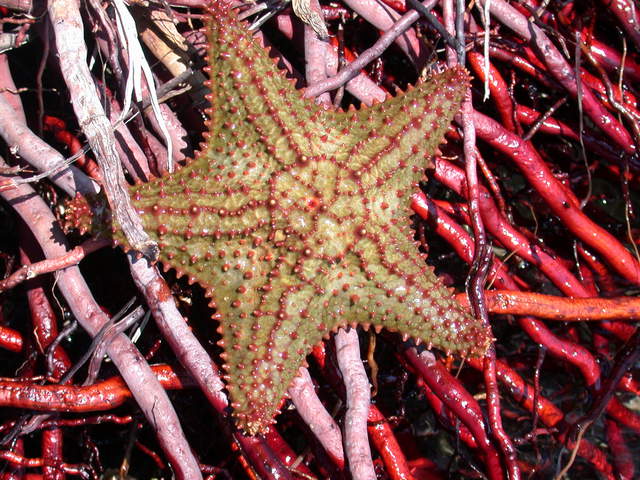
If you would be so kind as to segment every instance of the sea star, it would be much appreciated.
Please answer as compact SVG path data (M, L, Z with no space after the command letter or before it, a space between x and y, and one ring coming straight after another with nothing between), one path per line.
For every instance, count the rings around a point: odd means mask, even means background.
M174 174L131 187L130 193L148 234L159 243L161 263L205 287L219 320L228 389L238 426L250 434L258 433L273 421L288 388L312 347L339 327L357 324L392 330L448 352L482 355L490 344L490 331L458 304L426 264L417 247L410 224L409 199L459 105L469 81L463 69L450 69L378 105L346 112L326 110L303 98L223 0L211 4L209 67L212 90L208 140L203 152ZM86 204L76 200L66 214L87 230ZM110 225L110 213L104 207L93 219L94 225ZM119 244L125 239L114 225L113 236Z

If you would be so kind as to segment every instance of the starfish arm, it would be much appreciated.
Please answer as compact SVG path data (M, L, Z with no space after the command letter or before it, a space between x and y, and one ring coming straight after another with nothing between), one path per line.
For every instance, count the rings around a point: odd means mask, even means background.
M452 298L451 291L441 283L417 252L417 248L407 227L407 232L397 231L397 235L365 233L338 264L315 258L308 259L298 264L298 275L304 287L288 298L293 301L288 310L289 315L304 314L321 335L329 330L334 331L341 326L361 324L367 327L385 328L450 353L475 356L483 354L489 346L491 335L490 329L485 326Z
M232 137L240 131L252 130L251 141L246 141L244 146L255 145L266 152L282 166L288 166L317 151L328 153L334 148L339 148L341 135L328 133L334 130L325 110L302 96L302 92L294 87L294 80L287 78L284 71L278 68L274 59L269 57L268 52L236 18L236 13L223 2L212 5L212 16L209 25L209 51L210 75L213 88L209 98L211 102L210 118L213 140L222 149L235 150ZM325 136L317 133L326 131Z
M435 347L448 353L475 356L484 354L491 342L491 330L464 308L452 297L452 293L435 275L432 268L425 264L424 257L418 254L418 247L412 237L413 232L408 227L403 230L395 227L382 234L376 233L368 234L353 249L360 259L363 275L370 280L361 293L356 293L359 300L358 309L369 313L371 325L377 328L385 328L424 343L430 348Z
M464 69L456 67L434 75L392 98L388 98L385 102L358 111L333 113L335 125L345 125L344 146L337 158L351 173L351 177L366 193L381 186L405 189L424 178L424 172L453 118L458 111L469 82L468 74Z
M300 277L297 256L285 248L273 248L271 243L263 243L255 236L253 242L234 241L228 248L235 253L227 267L214 278L215 286L210 292L215 304L220 322L219 333L223 336L220 344L224 349L224 368L234 416L242 429L250 434L258 433L273 422L283 398L313 346L321 341L330 332L323 323L311 318L306 308L317 293L313 286Z
M300 258L283 249L273 262L259 267L263 272L256 284L253 276L248 285L240 281L242 268L230 267L237 272L236 281L226 282L228 275L214 294L221 321L228 385L235 415L241 428L250 433L258 432L271 423L289 386L314 345L340 327L359 324L388 329L449 352L473 355L484 354L490 342L490 331L460 306L418 255L411 260L403 249L415 249L414 241L402 235L381 239L374 236L365 236L337 263L316 257ZM397 243L384 246L389 240ZM236 295L239 287L243 295Z
M141 216L145 229L161 248L161 259L179 269L204 259L209 260L214 253L213 244L219 240L252 235L268 223L267 192L248 195L241 189L235 190L230 187L223 191L218 191L212 187L224 184L224 179L215 177L215 164L204 173L200 171L192 164L182 169L174 176L165 176L131 188L133 202ZM115 240L121 240L121 236L116 231Z

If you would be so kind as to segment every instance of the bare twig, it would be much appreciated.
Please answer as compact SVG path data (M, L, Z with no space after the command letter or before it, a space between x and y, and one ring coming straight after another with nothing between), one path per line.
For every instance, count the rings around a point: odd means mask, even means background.
M99 192L99 186L81 171L75 167L68 165L64 157L36 135L22 122L20 117L6 100L4 96L0 95L0 117L4 119L0 124L0 135L6 142L14 155L21 157L41 172L69 195L74 197L77 191L84 194ZM21 179L14 179L13 184L21 183Z
M401 15L387 5L380 1L358 0L347 0L343 1L357 13L378 29L387 33L399 20ZM427 58L428 50L418 37L414 30L409 30L409 25L391 39L398 45L414 64L418 69L422 68ZM432 8L436 1L428 2L427 8ZM419 18L418 14L410 23L412 24Z
M317 0L292 0L292 5L294 13L306 24L311 27L320 40L327 40L329 36L322 14L322 12Z
M105 191L115 218L132 247L153 259L157 258L158 248L143 229L141 220L135 211L128 196L123 172L115 146L115 138L109 121L100 102L96 89L86 62L87 52L84 40L84 30L79 10L79 0L51 0L47 6L55 37L57 51L60 58L60 67L72 100L72 104L79 123L95 155L105 180Z
M367 431L367 422L370 400L370 385L360 357L359 341L356 329L345 330L341 328L335 336L336 352L339 367L345 384L347 397L347 409L344 422L344 440L346 453L349 463L349 467L354 480L376 480L376 476L372 460Z
M412 10L404 15L385 32L372 47L363 52L356 60L352 62L345 68L341 70L334 76L320 83L318 83L306 89L304 95L308 98L312 98L322 93L338 88L357 76L362 69L381 55L395 40L409 29L413 23L418 20L420 14ZM431 0L423 3L426 8L431 8L437 1Z
M177 309L175 302L165 281L154 266L149 266L145 259L134 260L134 255L130 253L127 257L130 265L130 269L135 283L147 302L158 327L180 361L190 373L196 381L205 395L213 405L227 405L227 399L224 391L224 385L209 356Z
M157 435L161 445L171 462L177 477L183 479L196 479L201 478L200 470L187 442L176 414L164 390L140 353L125 335L120 334L116 336L107 348L107 352L120 372ZM47 258L59 257L67 252L66 240L56 220L44 202L29 185L19 185L15 189L0 192L0 194L27 223ZM71 266L59 272L57 285L75 316L89 334L94 336L109 319L95 301L77 266ZM0 161L0 166L5 166L4 161Z
M33 5L32 0L1 0L0 5L16 12L29 13L32 11Z
M329 49L328 43L317 35L317 34L311 26L305 24L304 31L305 61L305 75L308 85L311 86L320 83L326 79L326 53ZM324 105L327 107L331 105L330 95L326 92L319 95L315 98L316 103ZM310 3L315 10L319 9L318 0L310 0Z
M53 272L77 264L87 255L97 250L110 244L109 240L103 239L90 240L76 247L63 256L57 258L49 259L23 266L8 277L0 281L0 293L13 288L25 280L31 279L43 274Z
M340 429L330 414L326 409L318 397L315 391L314 385L309 372L306 368L300 368L299 374L294 380L288 392L299 414L322 445L330 456L339 464L344 464L343 440Z

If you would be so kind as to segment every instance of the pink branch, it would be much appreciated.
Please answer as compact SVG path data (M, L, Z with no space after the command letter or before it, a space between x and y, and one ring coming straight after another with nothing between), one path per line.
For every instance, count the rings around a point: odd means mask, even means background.
M90 240L81 245L77 246L61 257L43 260L39 262L26 264L4 279L0 280L0 293L13 288L24 281L46 273L51 273L69 266L76 265L87 255L110 244L109 240L103 239L98 240Z
M396 23L389 25L389 28L372 47L368 49L346 67L338 72L336 75L322 82L309 87L305 90L304 95L308 98L312 98L324 92L330 91L343 85L353 79L359 74L360 70L377 58L404 32L419 18L419 13L413 9L401 17ZM426 8L431 8L436 1L425 2Z
M6 54L0 54L0 88L1 94L6 100L12 108L17 116L17 118L21 123L26 124L26 119L21 99L14 82L10 71L8 59Z
M177 358L193 377L208 400L215 406L225 408L228 404L224 389L224 385L207 352L195 336L178 310L173 297L167 284L155 267L149 266L146 259L132 261L133 254L129 252L127 256L133 280L145 299L160 331L169 344Z
M184 479L199 479L201 475L197 462L193 456L178 419L165 391L155 377L144 358L125 335L121 334L114 337L106 350L132 392L141 409L156 432L159 442L172 464L177 478ZM53 258L63 255L67 252L67 243L53 215L42 199L27 185L20 185L13 189L1 192L0 194L16 211L28 225L47 258ZM78 268L75 266L59 271L57 285L75 316L88 333L94 336L109 319L102 311L95 301ZM4 162L0 162L0 166L5 166Z
M135 179L143 181L147 181L151 178L151 174L148 161L142 149L135 140L132 135L127 124L121 124L113 131L116 139L116 146L119 157L131 176ZM110 117L110 121L115 125L121 114L121 109L119 104L113 96L109 94L110 100L110 107L109 111Z
M88 140L103 174L105 191L114 215L132 247L152 258L157 257L157 246L144 230L140 219L132 205L128 195L122 167L115 146L115 139L110 122L106 116L86 61L88 53L84 40L84 31L80 10L80 0L49 0L48 5L49 18L53 27L57 52L60 58L60 68L71 98L71 102L79 124Z
M367 431L367 423L370 401L370 385L361 359L357 332L354 328L347 331L340 329L335 336L336 352L338 363L346 389L347 403L347 409L344 422L346 455L348 459L350 471L354 480L376 480L376 476L371 455Z
M342 468L345 462L340 428L326 409L318 397L315 391L314 385L308 370L305 368L300 368L299 374L294 380L288 391L292 401L301 417L332 459L335 464Z
M316 33L311 26L304 24L304 31L305 67L305 77L309 86L317 84L325 80L327 76L326 69L326 59L330 46L326 41L319 39ZM328 107L331 105L331 99L329 94L326 92L316 96L315 102ZM321 10L317 0L311 0L311 5L316 11Z
M69 195L74 197L76 192L87 193L97 193L100 187L75 166L65 166L65 158L30 130L6 99L5 96L0 95L0 116L3 120L0 124L0 134L11 150L15 151L22 158L41 172L57 171L49 177L55 184Z
M345 3L370 23L381 31L386 32L391 29L400 17L400 14L381 2L376 0L345 0ZM418 39L415 31L412 29L406 31L394 40L416 66L420 68L424 65L428 53L422 42ZM414 23L419 16L417 12L413 11L414 20L409 23ZM437 2L431 2L431 7Z

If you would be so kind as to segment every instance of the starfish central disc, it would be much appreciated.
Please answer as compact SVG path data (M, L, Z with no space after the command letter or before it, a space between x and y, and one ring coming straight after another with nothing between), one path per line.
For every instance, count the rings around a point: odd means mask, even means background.
M237 423L247 432L254 435L272 422L291 382L313 346L341 326L358 324L390 329L451 353L482 355L490 344L490 331L454 301L451 294L434 275L415 245L409 219L410 197L460 104L469 80L463 69L451 69L374 107L349 112L327 111L302 97L223 1L213 2L209 29L211 94L210 129L204 151L176 173L132 188L131 195L148 232L160 245L160 261L205 287L219 318L228 388Z

